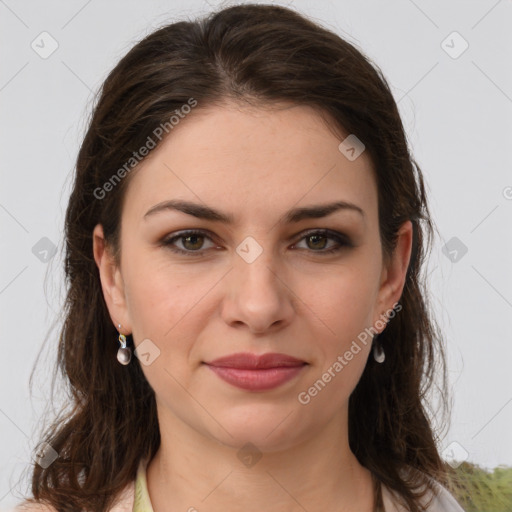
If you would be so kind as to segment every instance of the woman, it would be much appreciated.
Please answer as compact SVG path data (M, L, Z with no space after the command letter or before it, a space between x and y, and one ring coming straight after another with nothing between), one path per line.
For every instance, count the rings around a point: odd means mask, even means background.
M119 63L106 79L78 157L75 181L66 216L66 318L60 340L59 363L69 381L74 406L48 430L33 471L31 510L60 511L196 511L397 510L462 511L448 490L449 472L441 459L424 398L437 370L446 381L443 350L420 273L433 231L421 172L409 152L402 122L384 76L354 46L289 9L267 5L243 5L224 9L204 20L171 24L144 38Z

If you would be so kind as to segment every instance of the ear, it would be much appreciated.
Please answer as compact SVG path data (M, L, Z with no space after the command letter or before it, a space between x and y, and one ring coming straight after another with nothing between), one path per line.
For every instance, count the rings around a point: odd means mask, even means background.
M374 319L374 326L377 319L382 319L386 312L390 312L394 305L399 301L404 287L412 250L413 228L412 222L408 219L400 228L397 234L397 239L395 248L388 262L385 263L381 275L381 281L378 295L377 308L375 312L377 316Z
M131 322L129 317L125 293L124 284L120 268L117 267L111 249L106 243L104 236L102 224L97 224L93 231L93 250L94 258L99 270L102 289L104 298L112 320L117 330L121 323L121 333L126 335L132 332Z

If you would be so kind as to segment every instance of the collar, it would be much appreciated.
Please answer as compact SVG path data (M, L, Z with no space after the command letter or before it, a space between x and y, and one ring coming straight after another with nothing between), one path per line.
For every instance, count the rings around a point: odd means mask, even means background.
M154 512L152 506L149 495L147 487L146 471L148 460L141 460L138 470L134 488L134 497L133 512Z

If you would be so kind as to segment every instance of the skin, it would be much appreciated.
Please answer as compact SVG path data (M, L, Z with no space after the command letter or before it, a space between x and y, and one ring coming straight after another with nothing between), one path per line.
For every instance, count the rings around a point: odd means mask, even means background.
M156 395L162 443L147 469L148 490L155 512L181 510L290 512L308 510L371 511L373 502L370 472L358 463L348 444L348 400L363 371L371 349L371 340L306 406L297 401L299 393L308 390L366 328L373 326L401 297L411 252L412 226L409 220L401 226L395 251L389 261L383 259L378 227L377 190L370 159L365 152L351 162L337 148L345 136L335 134L318 112L307 106L253 108L228 103L196 110L187 116L135 170L127 189L121 224L121 263L116 266L99 224L94 228L94 254L111 320L125 334L133 334L135 347L148 338L161 351L157 359L142 368ZM245 391L226 383L202 363L242 350L255 353L281 352L308 362L299 375L277 388L262 392ZM170 199L184 199L207 205L233 215L236 222L231 226L169 210L143 217L152 206ZM338 200L350 201L363 209L364 216L352 210L338 211L324 218L303 220L296 224L278 223L290 208L325 203ZM337 245L336 239L303 237L306 230L326 228L347 235L352 243L327 256L320 253ZM202 229L210 232L196 239L176 239L174 246L203 256L178 255L159 242L184 229ZM249 264L235 249L250 235L264 251ZM245 465L236 454L249 441L262 457L253 465ZM141 364L134 356L131 364Z

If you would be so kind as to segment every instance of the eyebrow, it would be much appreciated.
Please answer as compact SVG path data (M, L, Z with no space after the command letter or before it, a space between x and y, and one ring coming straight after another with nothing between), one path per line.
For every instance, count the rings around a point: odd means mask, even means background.
M225 223L230 225L234 224L234 219L233 215L221 212L205 205L183 200L169 200L157 204L149 209L144 216L145 221L149 217L157 213L171 210L180 211L184 213L201 219ZM358 206L352 203L345 201L335 201L337 202L294 208L285 213L281 219L281 223L297 223L305 219L325 217L337 211L353 211L357 212L364 218L366 213Z

